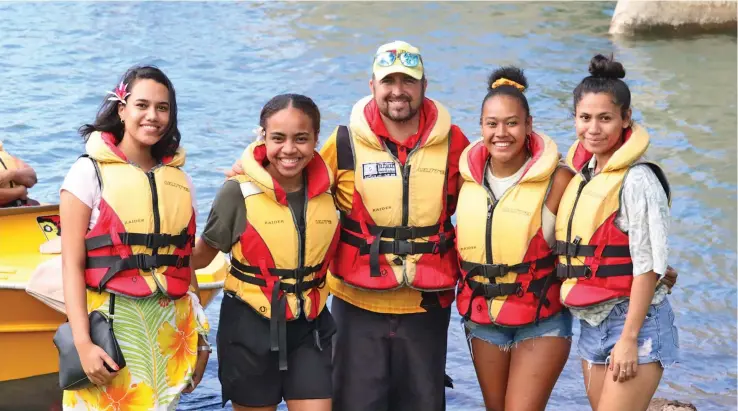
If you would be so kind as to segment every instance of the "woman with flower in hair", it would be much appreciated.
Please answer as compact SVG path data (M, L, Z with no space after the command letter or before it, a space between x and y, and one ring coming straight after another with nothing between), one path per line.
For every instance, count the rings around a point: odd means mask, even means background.
M338 217L331 193L332 174L316 150L320 125L320 112L311 98L296 94L284 94L273 97L261 110L257 141L248 146L241 157L243 172L225 182L215 199L203 233L194 250L194 268L205 267L219 251L231 254L231 270L226 278L217 337L219 368L223 404L231 400L236 411L272 411L284 399L289 410L314 411L330 411L332 395L332 335L336 332L331 312L325 309L328 292L325 282L328 264L334 255L338 239Z
M80 390L64 392L64 410L145 409L174 409L182 392L192 392L202 378L210 349L207 341L208 325L198 298L197 281L190 263L195 231L195 198L191 179L181 168L186 160L184 150L180 147L175 90L165 74L156 67L145 66L129 69L111 96L105 100L94 122L80 127L80 133L85 139L85 153L70 169L60 190L60 207L63 247L62 251L65 304L74 340L83 368L93 385ZM90 340L88 315L94 309L111 318L115 335L126 363L122 368Z
M468 147L461 156L460 169L464 182L460 192L457 213L457 244L463 278L458 284L457 307L463 318L476 372L487 410L543 410L568 357L572 333L572 317L559 301L560 282L555 278L554 229L560 199L573 173L560 165L557 146L551 138L533 128L533 121L524 92L529 85L521 69L503 66L492 73L481 110L480 121L482 138Z

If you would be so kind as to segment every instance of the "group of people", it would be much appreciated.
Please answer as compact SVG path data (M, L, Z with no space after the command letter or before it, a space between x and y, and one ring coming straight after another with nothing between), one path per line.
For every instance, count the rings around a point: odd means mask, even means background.
M195 270L207 266L219 251L231 255L217 331L218 371L224 404L230 400L235 410L274 410L283 399L291 411L439 411L445 409L447 333L454 301L464 325L486 410L543 410L569 355L574 317L582 324L578 345L586 393L593 410L646 410L666 367L677 360L678 338L668 294L676 275L667 265L670 189L661 167L643 157L650 142L647 130L632 121L631 96L622 64L599 54L591 60L588 75L573 91L576 139L563 159L555 142L535 127L525 91L530 87L520 67L500 67L490 75L480 112L480 139L470 143L442 104L426 96L427 80L420 51L404 41L383 44L374 55L369 95L354 104L348 125L336 127L317 152L321 113L311 98L297 94L276 95L262 108L258 140L248 145L215 198L202 235L195 243L196 206L192 181L185 172L174 86L157 67L133 67L105 100L94 122L81 127L87 151L73 165L60 189L64 289L67 312L82 365L94 386L64 393L63 409L128 409L171 409L200 383L211 350L207 337L210 328L199 301ZM128 364L122 369L89 337L88 313L95 310L108 314L115 295L115 334ZM0 203L23 199L34 182L21 163L11 175L0 173Z

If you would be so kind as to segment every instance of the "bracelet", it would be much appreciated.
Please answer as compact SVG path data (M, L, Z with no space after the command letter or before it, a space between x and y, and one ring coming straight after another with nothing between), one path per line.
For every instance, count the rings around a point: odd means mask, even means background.
M212 347L208 345L204 345L202 346L198 346L197 350L198 352L203 351L207 351L208 353L212 353Z

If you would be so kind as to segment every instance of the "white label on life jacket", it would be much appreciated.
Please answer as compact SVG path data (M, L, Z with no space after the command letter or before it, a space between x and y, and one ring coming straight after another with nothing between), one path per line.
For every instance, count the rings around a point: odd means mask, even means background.
M384 177L393 177L397 176L396 164L390 161L386 162L368 163L362 164L362 173L363 179L379 178Z

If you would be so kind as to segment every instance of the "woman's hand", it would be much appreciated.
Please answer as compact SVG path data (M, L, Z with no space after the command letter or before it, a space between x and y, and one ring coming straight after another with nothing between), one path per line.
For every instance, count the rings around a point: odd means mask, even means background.
M202 336L199 336L198 341L198 349L197 358L194 371L193 372L190 383L187 386L183 391L183 393L190 393L194 391L201 381L204 375L207 364L209 358L209 346L205 342ZM207 347L208 349L202 349Z
M637 339L625 338L621 337L615 345L610 356L610 371L611 369L614 381L624 382L635 377L638 363L638 352Z
M678 274L679 273L670 266L667 266L667 269L663 277L659 281L668 287L668 293L671 294L672 288L676 285Z
M230 178L240 174L244 174L243 168L242 167L242 163L240 159L238 159L232 166L232 170L226 170L224 173L227 178Z
M108 355L102 348L89 341L78 347L77 348L83 370L93 384L101 386L108 385L117 374L119 367ZM114 372L110 372L105 366L106 363Z

